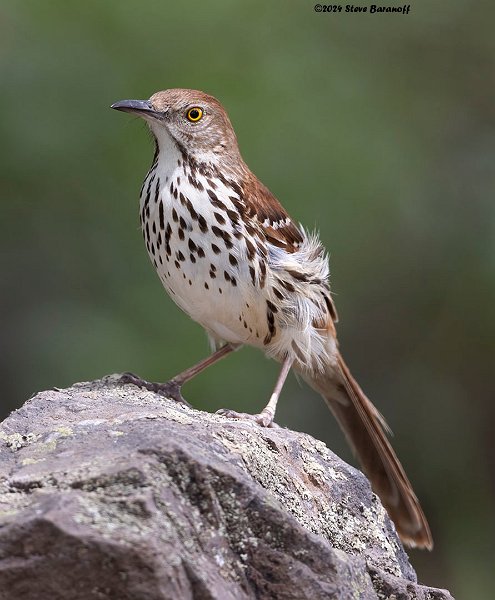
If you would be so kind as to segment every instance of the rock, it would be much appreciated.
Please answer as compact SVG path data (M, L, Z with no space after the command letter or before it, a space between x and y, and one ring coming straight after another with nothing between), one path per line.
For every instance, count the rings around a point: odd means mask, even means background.
M420 586L393 526L365 477L332 453L321 441L283 428L263 429L255 424L197 411L130 385L120 385L116 376L93 382L77 384L68 389L45 391L30 399L0 426L0 599L5 600L65 600L108 599L129 600L366 599L386 598L442 600L452 598L448 592Z

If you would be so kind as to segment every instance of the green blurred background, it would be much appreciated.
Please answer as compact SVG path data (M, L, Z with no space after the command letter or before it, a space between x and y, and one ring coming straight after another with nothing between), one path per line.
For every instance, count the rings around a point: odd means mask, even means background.
M196 87L219 97L229 111L245 160L299 221L318 229L331 255L332 281L341 320L339 328L342 350L362 386L385 414L395 433L394 444L424 505L437 544L433 553L410 553L421 582L450 589L459 598L492 598L495 557L494 490L494 270L495 48L492 7L463 0L413 5L411 15L315 14L312 0L173 2L4 0L0 9L1 238L1 417L36 391L130 369L151 380L164 380L207 354L206 336L167 298L146 255L137 218L138 193L153 151L143 122L108 109L111 103L122 98L147 98L156 90L172 87ZM242 410L259 410L268 397L278 368L257 352L245 348L188 385L184 393L195 406L211 411L224 406ZM347 446L320 398L291 378L283 394L277 422L319 437L344 458L351 459Z

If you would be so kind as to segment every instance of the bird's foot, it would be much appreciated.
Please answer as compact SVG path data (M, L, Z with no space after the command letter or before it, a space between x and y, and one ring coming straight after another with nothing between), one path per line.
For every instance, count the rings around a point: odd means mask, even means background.
M253 421L259 425L263 427L280 428L274 421L274 415L267 411L263 411L258 414L243 413L228 409L221 409L216 411L216 415L217 414L230 418L242 420Z
M181 384L176 381L177 380L172 379L167 382L163 383L149 382L130 372L125 372L120 378L119 382L122 384L132 384L138 387L140 387L156 393L167 398L186 405L191 408L191 405L182 397L181 390Z

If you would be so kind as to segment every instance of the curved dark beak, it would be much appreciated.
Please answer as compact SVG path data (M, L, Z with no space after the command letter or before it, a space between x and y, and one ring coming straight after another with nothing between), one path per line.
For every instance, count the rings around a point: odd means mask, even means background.
M158 112L154 110L149 100L121 100L111 105L111 108L125 112L133 113L138 115L145 116L150 116L158 119L162 119L164 114L163 112Z

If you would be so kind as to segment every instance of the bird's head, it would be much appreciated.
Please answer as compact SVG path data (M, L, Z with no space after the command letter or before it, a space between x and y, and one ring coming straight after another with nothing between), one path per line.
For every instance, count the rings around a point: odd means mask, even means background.
M171 139L183 151L199 160L213 160L217 157L227 156L231 159L237 158L239 154L236 137L227 113L219 101L215 98L201 91L185 89L170 89L156 93L148 100L124 100L114 103L110 108L135 114L145 119L157 141L159 148L164 148L169 145Z

